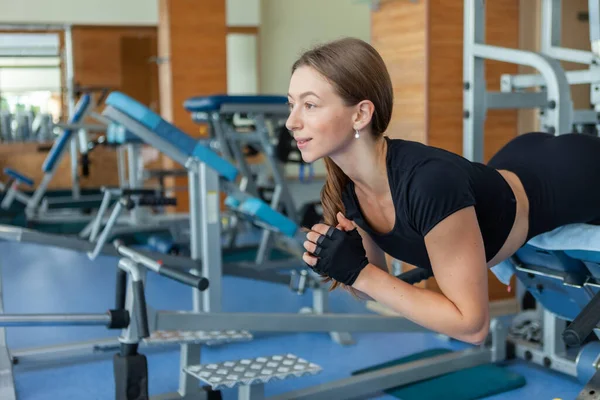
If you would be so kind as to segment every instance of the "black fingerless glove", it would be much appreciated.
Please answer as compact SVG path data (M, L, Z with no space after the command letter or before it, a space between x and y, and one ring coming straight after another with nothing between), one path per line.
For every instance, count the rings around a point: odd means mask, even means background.
M343 284L350 286L353 284L360 273L368 263L365 250L362 243L362 239L356 228L347 232L331 227L325 236L321 235L318 240L314 256L318 257L319 259L315 266L310 267L319 274L328 276Z

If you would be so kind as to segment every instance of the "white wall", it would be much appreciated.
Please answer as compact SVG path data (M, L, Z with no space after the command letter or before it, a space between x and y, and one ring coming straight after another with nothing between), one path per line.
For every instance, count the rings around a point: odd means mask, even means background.
M119 25L156 25L158 21L158 0L104 0L100 1L94 0L0 0L0 23L4 24L8 23L59 24L71 23L76 24Z
M227 36L227 85L229 94L257 94L259 91L259 80L258 39L255 34L237 33L229 33ZM239 26L260 28L261 20L261 0L226 0L227 25L231 27Z
M262 0L261 11L260 44L260 89L262 94L271 94L286 95L288 87L291 67L302 52L319 43L347 36L357 37L366 41L370 42L370 2L353 0ZM315 175L324 177L325 169L323 161L319 160L313 164ZM299 167L293 164L286 167L286 176L292 178L299 176Z
M229 94L235 94L248 95L257 94L259 90L258 85L259 80L258 77L259 73L258 69L257 52L257 39L255 35L231 33L227 35L227 85Z
M226 4L227 26L260 26L261 22L261 0L226 0Z
M345 36L354 36L370 42L370 1L344 0L262 0L260 36L261 92L271 94L285 94L287 91L291 67L302 51L307 49L320 42L324 42Z
M44 24L64 24L71 23L75 24L106 25L158 25L158 0L20 0L0 0L0 24L21 23ZM258 26L260 22L260 0L226 0L227 14L227 25L232 26Z

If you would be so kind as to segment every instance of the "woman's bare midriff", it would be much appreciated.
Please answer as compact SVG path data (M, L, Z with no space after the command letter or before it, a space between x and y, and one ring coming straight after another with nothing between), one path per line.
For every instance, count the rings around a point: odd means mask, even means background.
M497 254L487 264L488 268L494 266L513 255L517 250L525 244L529 228L529 201L524 188L519 178L512 172L504 170L497 171L503 176L512 189L516 199L517 206L515 220L512 228L506 241Z

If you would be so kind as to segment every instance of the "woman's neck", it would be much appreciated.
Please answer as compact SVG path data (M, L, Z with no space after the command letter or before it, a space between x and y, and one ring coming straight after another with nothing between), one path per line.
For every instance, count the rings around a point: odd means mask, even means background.
M365 193L376 195L384 193L388 190L388 182L386 161L387 149L387 141L382 137L375 139L369 137L365 137L350 143L343 152L333 156L331 158L354 183L357 188Z

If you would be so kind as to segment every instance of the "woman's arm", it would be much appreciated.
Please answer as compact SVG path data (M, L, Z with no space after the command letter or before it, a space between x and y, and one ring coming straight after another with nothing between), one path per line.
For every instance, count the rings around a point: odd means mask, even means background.
M364 268L352 286L394 310L404 317L426 328L466 342L478 344L484 341L489 331L488 275L484 247L475 212L473 207L468 207L449 216L434 227L425 237L425 242L436 280L442 292L442 294L410 285L371 265Z
M385 252L374 242L368 233L361 229L362 228L357 227L358 232L361 236L366 255L370 263L382 270L382 271L389 272L385 256Z

